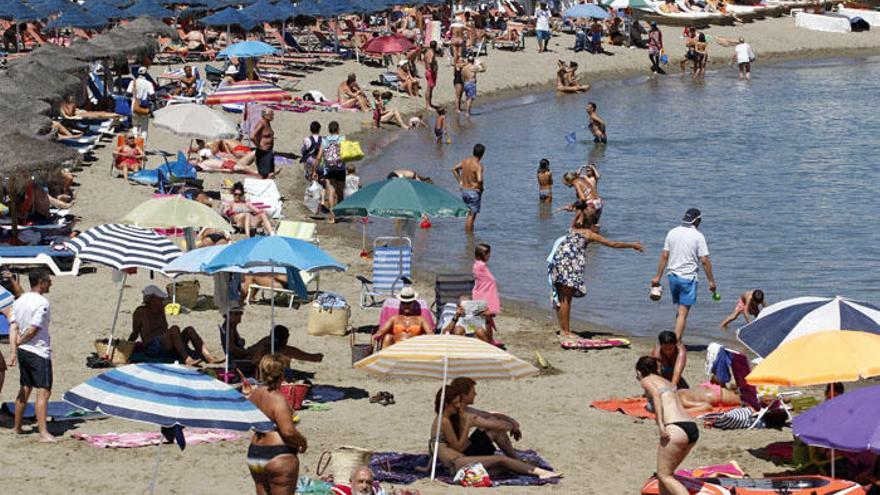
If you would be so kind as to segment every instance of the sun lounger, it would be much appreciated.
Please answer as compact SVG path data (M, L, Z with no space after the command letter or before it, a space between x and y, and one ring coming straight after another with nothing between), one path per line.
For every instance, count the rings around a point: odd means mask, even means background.
M795 25L801 28L816 31L836 33L851 33L851 25L850 21L846 16L838 15L830 15L812 14L800 12L795 17Z
M1 246L0 251L0 264L23 267L32 266L44 266L51 270L55 276L78 275L81 262L71 251L64 249L59 250L49 246ZM62 270L61 266L71 266L66 270Z
M411 277L412 267L412 244L411 239L404 237L379 237L374 240L373 265L373 279L368 279L361 276L357 277L362 285L360 295L360 307L365 308L374 306L383 298L395 296L397 290L404 286L404 279Z

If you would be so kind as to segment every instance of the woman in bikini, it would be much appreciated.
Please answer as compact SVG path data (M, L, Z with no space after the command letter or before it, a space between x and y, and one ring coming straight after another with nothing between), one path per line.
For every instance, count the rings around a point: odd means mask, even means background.
M766 307L764 299L764 293L760 288L754 290L745 292L740 295L734 310L720 325L722 330L727 330L728 325L737 319L741 313L745 320L746 324L750 323L750 317L757 317L762 309Z
M537 173L537 180L539 188L539 201L542 203L552 203L552 192L553 180L549 162L545 157L539 163L539 167Z
M692 415L697 415L713 411L719 407L736 407L742 404L741 398L738 392L729 389L715 382L714 377L713 380L704 382L691 389L678 389L678 396L685 409Z
M701 78L705 77L705 71L708 61L708 44L704 33L699 33L697 41L694 46L695 53L694 68L695 68L694 77Z
M232 223L238 227L244 230L246 237L251 237L251 227L263 226L266 235L274 235L274 229L266 213L256 208L248 201L245 198L243 185L239 182L234 184L232 189L233 201L226 205L226 216L231 219Z
M143 149L137 145L136 139L134 135L130 134L126 136L125 140L120 146L116 148L113 154L115 162L115 168L123 173L123 176L127 181L129 173L138 171L143 168L145 156Z
M570 187L574 187L578 201L584 202L587 206L589 214L591 218L591 223L597 231L601 225L599 223L604 203L598 192L598 181L601 176L597 168L593 163L585 166L586 170L584 174L584 167L577 172L568 172L563 176L563 180L566 186ZM572 210L572 204L565 208Z
M446 392L441 409L440 399L441 391L437 392L435 399L435 410L437 414L431 427L430 442L430 453L433 454L437 432L437 423L440 422L440 433L437 451L437 458L447 469L450 474L454 475L463 467L477 463L481 463L490 474L511 473L534 476L540 479L558 478L563 474L544 469L504 455L475 456L466 454L470 445L469 436L470 429L476 427L474 415L468 412L462 398L470 390L451 385L446 387Z
M699 431L696 424L686 410L674 386L659 374L659 360L649 356L642 356L636 363L636 376L646 395L653 402L660 439L657 455L657 476L662 494L679 495L688 495L688 491L681 482L674 477L674 472L686 457L699 438Z
M265 385L254 390L242 374L243 392L276 426L275 431L254 433L248 450L246 463L254 481L257 495L278 495L294 493L298 482L299 464L298 454L306 452L308 445L306 438L296 429L292 419L293 413L285 397L279 390L284 377L284 370L287 359L279 355L267 355L260 360L259 367L260 376Z
M260 176L258 170L252 165L255 161L255 153L252 152L237 159L232 155L222 152L215 155L208 149L204 149L199 152L199 161L194 164L197 169L205 172L238 173L258 177Z
M377 331L373 338L382 342L382 347L384 348L412 337L433 333L427 321L421 315L421 307L415 300L417 296L413 293L412 299L399 297L401 301L399 314L392 317Z

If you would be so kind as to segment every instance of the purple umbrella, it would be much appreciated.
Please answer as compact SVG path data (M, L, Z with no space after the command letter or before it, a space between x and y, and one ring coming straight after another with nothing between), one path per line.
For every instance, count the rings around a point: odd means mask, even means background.
M806 444L816 446L855 452L871 451L880 454L880 386L871 386L848 392L813 408L796 417L792 423L793 433Z

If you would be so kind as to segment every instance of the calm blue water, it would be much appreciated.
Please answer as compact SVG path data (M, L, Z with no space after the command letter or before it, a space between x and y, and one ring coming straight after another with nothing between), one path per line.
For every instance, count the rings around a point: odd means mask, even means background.
M739 82L733 69L709 74L704 83L673 75L654 82L645 78L599 84L586 96L558 96L548 93L477 105L479 114L470 119L449 117L453 145L434 145L428 132L395 133L394 142L359 166L364 184L383 178L392 168L409 167L434 178L435 183L454 191L456 186L449 169L479 142L485 143L486 190L474 240L492 245L490 266L499 282L502 296L549 308L545 259L555 238L565 233L572 216L551 210L572 201L575 193L562 184L562 174L590 161L598 164L603 174L599 190L606 202L601 233L614 240L643 240L646 254L592 246L588 253L588 296L574 302L574 316L640 336L672 328L674 313L667 293L659 304L647 300L649 279L653 276L666 231L675 225L688 207L700 208L722 301L712 302L702 277L698 304L689 318L689 341L704 341L721 336L717 327L743 290L762 287L770 302L802 295L842 295L880 304L878 216L880 212L880 105L880 58L758 66L752 82ZM409 225L419 267L448 272L469 269L473 250L459 220L438 220L429 231ZM587 101L595 101L608 125L609 145L597 148L588 139L583 108ZM541 157L549 158L555 179L553 208L539 205L535 171ZM583 141L567 147L563 135L574 130ZM381 220L371 225L371 235L391 230Z

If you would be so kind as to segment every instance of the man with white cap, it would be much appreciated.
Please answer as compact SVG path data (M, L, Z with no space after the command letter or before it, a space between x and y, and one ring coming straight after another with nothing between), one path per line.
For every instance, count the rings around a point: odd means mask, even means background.
M651 282L651 286L659 286L662 274L666 269L673 304L677 306L677 317L674 331L677 339L681 341L690 307L696 303L699 265L703 264L711 293L716 294L717 287L714 277L705 238L698 228L701 222L701 211L695 208L687 209L680 225L670 230L666 237L663 250L660 256L657 273Z
M177 326L168 326L164 308L164 302L168 295L156 285L149 285L143 289L143 304L134 311L132 318L132 333L127 340L136 341L139 337L143 344L143 351L148 357L162 359L177 360L189 365L195 365L204 360L212 364L223 362L225 357L215 357L208 350L203 340L192 327L187 327L181 331Z
M147 133L151 113L150 106L150 100L155 94L155 88L152 82L147 79L147 67L140 67L137 72L137 78L130 83L127 89L127 93L132 95L132 126L137 128L139 132Z

